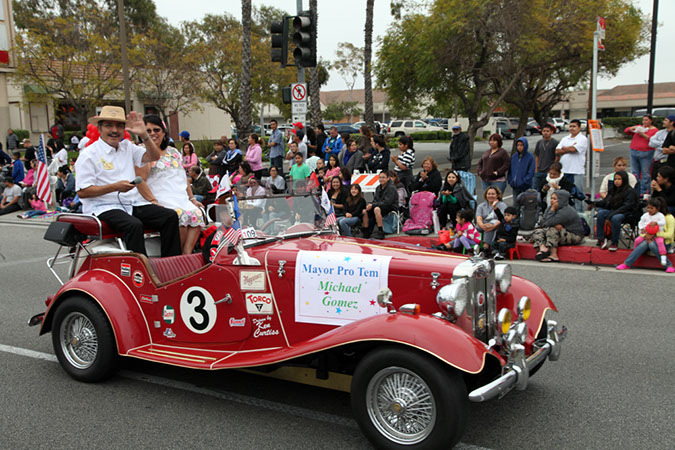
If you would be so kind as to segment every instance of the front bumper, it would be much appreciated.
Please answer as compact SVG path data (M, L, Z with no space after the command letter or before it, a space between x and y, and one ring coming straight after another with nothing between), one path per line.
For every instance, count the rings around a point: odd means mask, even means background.
M524 349L522 345L512 353L503 375L489 383L472 391L469 395L469 400L473 402L482 402L498 396L503 396L515 387L519 390L523 390L527 387L531 370L544 361L547 357L552 361L558 360L560 356L561 344L567 335L567 330L564 326L558 331L556 322L549 320L547 326L547 338L537 340L533 345L534 352L525 360Z

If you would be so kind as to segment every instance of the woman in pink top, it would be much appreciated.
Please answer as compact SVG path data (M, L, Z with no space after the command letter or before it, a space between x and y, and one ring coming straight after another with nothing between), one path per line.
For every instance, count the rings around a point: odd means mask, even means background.
M246 153L244 160L248 162L256 178L260 180L262 173L262 151L261 147L259 143L259 138L257 134L254 133L249 135L248 140L249 146Z
M650 174L655 149L649 146L649 140L658 130L653 125L653 117L648 114L643 116L641 125L636 125L625 129L624 133L633 136L630 146L631 171L640 181L640 187L635 189L642 195L649 193L651 178Z
M191 143L184 143L182 150L182 165L186 172L188 172L190 168L198 164L198 158L193 148Z
M23 187L31 187L34 183L35 178L35 173L37 166L37 159L33 159L30 163L30 168L26 174L23 180L20 184Z

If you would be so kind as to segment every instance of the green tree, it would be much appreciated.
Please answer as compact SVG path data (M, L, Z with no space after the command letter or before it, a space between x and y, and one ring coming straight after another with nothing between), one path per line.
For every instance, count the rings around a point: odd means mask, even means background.
M360 115L362 112L360 108L358 108L358 102L352 101L351 102L343 101L344 102L332 103L327 105L323 112L323 115L327 121L333 122L337 122L348 116Z

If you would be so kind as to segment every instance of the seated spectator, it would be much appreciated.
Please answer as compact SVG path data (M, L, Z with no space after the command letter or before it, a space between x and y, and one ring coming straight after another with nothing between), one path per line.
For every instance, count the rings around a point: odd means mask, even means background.
M408 199L408 193L405 187L398 177L398 173L393 170L389 170L388 173L392 183L395 187L397 191L398 195L398 205L399 211L403 212L404 216L406 217L408 216L408 212L406 207Z
M503 260L508 250L516 246L519 227L517 220L516 222L517 212L515 207L510 206L506 208L503 214L502 214L500 209L495 209L495 212L499 218L500 222L500 226L497 230L495 238L488 246L488 249L494 252L494 260Z
M346 236L352 236L351 228L359 223L366 207L366 202L362 192L361 186L357 184L352 184L349 188L349 195L346 199L344 205L344 215L338 218L338 225L342 234Z
M597 246L612 251L618 250L618 242L621 231L621 224L634 219L639 202L638 193L628 184L628 174L624 171L615 172L613 185L610 188L607 196L603 199L591 204L598 208L596 219L597 226L596 228ZM611 243L605 239L605 222L610 221L612 230Z
M15 183L21 183L25 177L25 169L24 164L21 160L21 155L19 151L16 151L12 153L13 164L12 177ZM26 163L29 164L29 162Z
M367 170L372 173L375 173L379 171L387 171L389 166L390 156L390 150L387 146L383 136L377 135L372 138L372 146L371 151L368 155L364 155L364 159L366 160Z
M291 185L295 188L296 181L302 180L306 180L310 177L311 171L307 164L304 163L302 154L300 152L296 152L294 158L295 164L291 167L290 172L290 179Z
M74 176L76 176L75 167L75 166L77 159L76 157L71 157L69 160L69 169Z
M247 183L248 186L245 193L246 201L242 203L241 209L244 214L244 219L243 221L244 225L256 226L257 219L261 217L265 207L265 199L261 198L257 199L247 199L250 197L264 197L266 193L265 189L259 183L258 179L254 176L249 176Z
M320 167L322 168L317 168L316 173L316 175L318 186L316 186L320 189L324 187L325 185L326 180L329 179L326 175L326 168L324 167Z
M540 194L542 203L547 207L550 205L550 198L556 190L562 189L568 191L571 199L571 194L575 187L572 181L565 177L562 171L562 165L558 162L553 162L550 166L545 182L541 185Z
M508 173L508 184L513 188L513 202L515 206L519 194L532 188L535 170L535 159L533 155L528 152L528 142L526 137L520 137L516 143L516 152L511 156L510 167Z
M327 166L326 176L329 177L340 176L341 168L338 157L337 155L330 155L328 159Z
M349 186L351 183L352 174L350 170L346 167L342 167L340 173L339 177L341 180L344 186Z
M483 233L483 242L492 242L500 225L500 220L495 210L500 208L502 215L507 206L502 200L502 193L498 186L489 186L484 193L484 202L478 205L476 212L476 221L477 229Z
M47 210L45 203L37 197L36 193L33 192L29 198L29 203L32 209L24 212L21 216L20 214L19 217L24 219L36 217L46 214Z
M366 230L365 233L366 238L372 237L374 239L384 239L383 222L383 218L393 211L398 211L398 193L387 172L380 172L378 176L379 180L379 184L376 189L372 202L367 205L363 212L363 225ZM370 236L376 222L378 228L376 232Z
M207 178L199 165L195 165L190 168L188 172L188 181L190 182L193 195L197 201L203 204L207 204L212 203L215 199L215 193L212 194L213 186Z
M669 212L663 199L659 197L650 199L648 203L647 212L641 219L639 225L640 235L635 241L634 249L624 263L617 266L617 270L625 270L630 268L640 256L649 250L659 258L661 265L666 267L666 273L675 273L675 269L667 257L667 254L672 247L675 239L675 217Z
M243 187L246 186L243 181L247 181L249 175L253 173L250 166L247 162L243 161L239 164L237 172L231 174L230 176L231 186ZM246 180L242 179L246 176Z
M4 181L5 185L0 202L0 215L6 215L20 210L19 200L22 193L21 187L15 183L13 177L6 175Z
M331 179L330 187L327 192L329 199L333 206L336 217L340 217L344 215L344 205L346 200L349 195L349 191L346 186L343 185L341 178L336 176Z
M75 177L71 174L69 169L67 165L63 165L59 167L57 174L57 182L55 191L56 195L56 200L59 204L63 204L63 200L69 197L74 197L75 193Z
M427 191L438 195L442 184L443 183L441 174L438 170L438 166L432 156L426 156L422 163L422 169L416 176L410 185L410 192L421 191Z
M274 194L284 193L286 189L286 185L285 180L281 175L280 177L277 167L271 166L269 170L269 177L264 178L264 187Z
M441 229L447 229L448 223L450 219L450 227L454 228L456 224L455 217L460 210L471 208L473 197L464 186L460 176L456 171L450 170L446 176L446 179L441 189L439 197L439 206L437 213Z
M187 142L183 144L182 151L182 165L186 172L190 170L194 166L199 166L199 161L191 143Z
M38 163L37 159L35 159L30 162L30 168L27 173L22 182L19 183L23 188L30 187L34 184L35 178L35 173L37 169L37 163Z
M600 185L598 195L600 198L604 198L607 196L609 187L611 181L613 184L615 173L627 170L627 161L625 157L620 156L615 159L613 165L614 172L609 174L604 177ZM627 171L629 180L629 184L631 188L635 188L637 183L637 179L633 173L628 173Z
M357 170L361 172L365 170L365 162L363 158L363 152L358 147L358 143L351 138L343 147L338 157L338 159L342 166L348 168L352 172Z
M574 207L569 205L569 192L562 190L556 190L551 197L551 203L544 213L542 221L542 228L537 228L534 232L532 236L534 248L537 252L535 257L538 261L545 262L559 262L557 254L558 247L562 245L576 245L582 242L584 237L584 231L579 216Z
M458 251L461 245L465 250L470 252L473 251L473 247L481 243L481 235L471 222L474 216L473 211L469 209L458 211L456 218L455 235L453 239L448 242L432 247L433 249L442 250L451 250Z
M661 197L665 199L668 210L671 214L675 214L675 168L668 166L662 166L657 173L656 179L651 182L652 193L652 197Z

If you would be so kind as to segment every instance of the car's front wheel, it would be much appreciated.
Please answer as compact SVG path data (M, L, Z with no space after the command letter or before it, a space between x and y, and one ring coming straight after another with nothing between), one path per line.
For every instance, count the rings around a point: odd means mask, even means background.
M55 352L60 364L70 376L80 381L89 382L95 382L103 380L111 376L116 368L117 351L112 327L103 311L92 300L79 296L66 299L57 308L55 312L52 330L52 339Z
M395 449L450 448L458 442L464 430L466 420L467 398L466 387L459 373L436 360L412 350L392 347L371 352L359 363L353 376L351 394L351 404L356 419L363 433L378 448Z
M526 130L524 134L526 135L524 136L530 136L532 135L532 131L530 130Z

